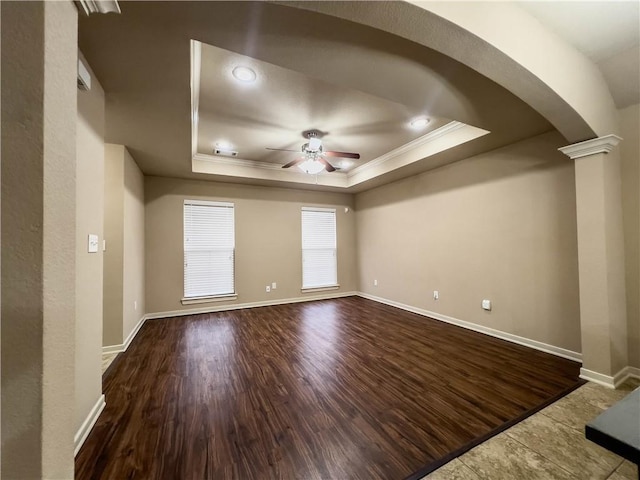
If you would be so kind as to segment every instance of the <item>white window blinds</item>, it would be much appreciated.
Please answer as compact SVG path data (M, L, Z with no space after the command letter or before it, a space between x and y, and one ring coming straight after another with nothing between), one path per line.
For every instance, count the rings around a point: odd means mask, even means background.
M222 295L234 293L234 250L235 246L234 223L234 203L225 203L185 200L184 205L184 297L189 298Z
M313 288L337 285L336 225L336 214L335 209L306 208L302 209L302 240L303 288Z

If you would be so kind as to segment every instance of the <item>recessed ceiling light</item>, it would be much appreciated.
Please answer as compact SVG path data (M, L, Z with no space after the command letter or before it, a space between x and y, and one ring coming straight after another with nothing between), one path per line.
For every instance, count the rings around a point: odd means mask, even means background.
M230 142L223 140L219 141L218 140L215 144L216 147L222 150L231 150L234 148L232 144Z
M255 81L257 77L256 72L252 69L248 67L242 66L236 66L232 71L232 75L238 80L244 83L251 83Z
M414 118L410 123L411 128L416 129L420 129L424 128L430 123L430 119L428 117L422 116L420 117Z

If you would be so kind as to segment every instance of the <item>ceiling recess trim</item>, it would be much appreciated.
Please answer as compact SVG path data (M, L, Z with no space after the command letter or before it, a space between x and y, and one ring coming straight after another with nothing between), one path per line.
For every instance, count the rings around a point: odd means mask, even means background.
M452 121L414 140L372 160L354 169L347 174L350 178L364 172L369 169L379 166L419 147L438 138L452 133L466 126L463 122Z
M330 174L311 175L294 170L283 170L280 164L244 159L222 157L208 154L196 153L192 158L192 171L196 173L284 182L295 184L312 184L343 189L349 189L413 163L426 160L444 151L490 133L489 131L475 127L457 121L453 121L411 142L373 160L348 173L334 172Z
M229 158L200 153L196 153L192 159L196 160L209 162L215 165L247 167L260 169L273 170L281 170L282 166L278 164L251 160L239 158Z

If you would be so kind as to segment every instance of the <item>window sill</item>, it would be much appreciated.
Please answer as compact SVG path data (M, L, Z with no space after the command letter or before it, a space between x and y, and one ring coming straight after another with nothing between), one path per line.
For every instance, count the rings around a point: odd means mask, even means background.
M228 301L237 299L237 295L235 294L229 294L210 296L202 297L198 297L182 298L181 301L182 305L189 305L206 303Z
M301 291L303 293L312 293L321 292L325 291L336 290L340 288L340 284L335 284L337 285L330 285L319 287L306 288L302 288Z

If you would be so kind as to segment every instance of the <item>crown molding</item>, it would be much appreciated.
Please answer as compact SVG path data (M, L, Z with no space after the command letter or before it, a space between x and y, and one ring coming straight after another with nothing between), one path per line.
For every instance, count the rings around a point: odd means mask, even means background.
M197 153L192 157L195 160L205 161L216 165L255 168L269 170L280 170L282 165L267 162L263 162L233 157L224 157L201 153Z
M106 14L107 13L115 13L120 14L121 12L120 8L118 4L117 0L77 0L76 3L81 5L83 10L87 16L91 14L98 13Z
M575 159L596 154L603 153L607 154L615 148L622 139L621 137L613 134L603 136L570 145L557 149L572 159Z
M452 121L412 141L374 159L350 171L347 175L349 178L367 170L385 163L395 158L419 147L451 133L464 127L466 124L456 121Z
M213 155L200 153L196 153L193 157L194 160L204 161L215 165L226 166L252 168L266 170L274 170L288 173L294 175L305 177L314 176L297 170L282 170L282 165L273 163L257 161L232 157L224 157ZM347 176L344 172L331 172L331 176Z

